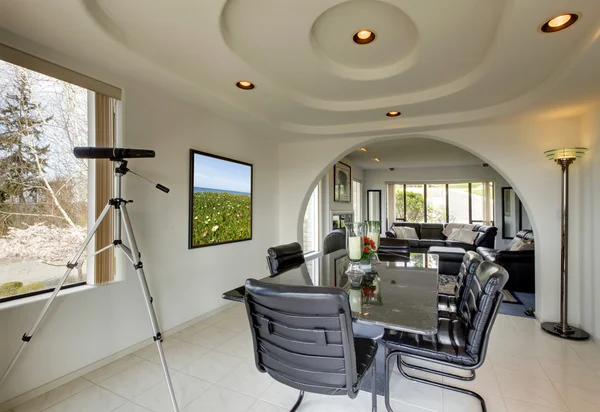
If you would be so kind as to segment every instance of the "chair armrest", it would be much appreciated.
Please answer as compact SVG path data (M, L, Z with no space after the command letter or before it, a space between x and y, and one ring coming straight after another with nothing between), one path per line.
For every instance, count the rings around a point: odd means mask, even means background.
M396 238L396 235L394 231L388 230L385 233L386 237L389 238Z

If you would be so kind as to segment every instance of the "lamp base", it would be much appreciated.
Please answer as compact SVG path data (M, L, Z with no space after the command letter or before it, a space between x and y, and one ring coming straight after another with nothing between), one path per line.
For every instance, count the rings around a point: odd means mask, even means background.
M540 325L544 331L548 333L565 339L574 340L585 340L590 338L589 334L581 329L566 325L566 328L562 328L559 323L555 322L545 322Z

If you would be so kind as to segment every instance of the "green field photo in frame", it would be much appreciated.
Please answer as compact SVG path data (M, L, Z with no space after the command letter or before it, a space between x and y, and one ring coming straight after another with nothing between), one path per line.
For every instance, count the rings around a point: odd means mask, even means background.
M252 240L252 191L253 165L224 157L193 150L190 150L189 216L189 249L243 241Z

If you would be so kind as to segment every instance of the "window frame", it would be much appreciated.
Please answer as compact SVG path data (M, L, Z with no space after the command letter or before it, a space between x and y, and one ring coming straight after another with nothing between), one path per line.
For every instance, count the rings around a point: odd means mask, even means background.
M312 207L313 217L313 238L312 240L314 245L313 250L308 251L304 250L305 245L304 240L304 219L303 222L303 232L302 230L303 240L302 245L303 249L303 253L306 260L306 256L319 255L321 247L320 242L320 225L321 221L320 214L320 183L315 186L315 188L310 197L305 210L305 216L310 207Z
M93 92L95 96L104 95L114 100L112 113L106 113L114 119L112 134L115 147L120 142L121 130L121 115L120 111L121 89L92 78L0 43L0 60L13 65L54 78L60 81L72 84L87 90L89 97L89 92ZM98 192L96 182L97 177L95 172L96 168L91 165L88 170L88 216L86 234L95 221L91 216L101 212L96 210L93 200L97 199ZM92 240L88 247L88 262L84 263L88 265L87 280L62 285L60 291L83 286L92 286L96 283L92 280L97 278L94 264L87 263L93 261L96 255L92 254L94 241ZM0 304L54 292L55 287L44 289L0 298ZM96 114L88 109L88 144L95 140L96 134L95 126L96 122ZM109 181L111 198L113 194L112 189L113 179L111 175ZM66 271L68 261L64 266ZM94 190L90 196L90 189ZM110 229L112 234L112 224ZM88 105L90 100L88 96Z
M393 190L388 190L388 195L391 191L394 195L391 203L393 207L394 222L406 222L407 210L407 192L406 187L409 186L419 185L423 186L423 194L424 200L423 205L423 223L427 223L427 185L445 185L445 220L444 224L448 224L450 215L449 204L449 186L456 184L467 184L468 194L468 216L469 224L485 224L485 220L473 220L472 210L473 204L472 198L473 194L472 189L472 184L482 184L482 187L490 186L487 192L492 195L488 199L484 199L484 208L486 202L492 199L490 212L491 218L489 222L493 225L495 221L494 217L495 211L495 180L479 180L448 182L391 183L387 183L388 186L392 186ZM403 192L403 217L399 219L396 215L396 187L401 185ZM484 209L484 219L486 213ZM390 216L389 211L387 216Z

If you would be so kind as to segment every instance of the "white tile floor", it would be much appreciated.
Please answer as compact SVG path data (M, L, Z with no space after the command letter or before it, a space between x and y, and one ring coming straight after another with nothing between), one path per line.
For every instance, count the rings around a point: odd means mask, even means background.
M473 388L485 397L490 412L600 412L600 342L566 342L543 333L535 320L500 315L494 328L486 362L478 372L474 383L452 382ZM164 346L180 407L183 412L280 412L290 410L299 392L274 381L268 375L257 372L253 361L252 346L243 305L237 305L165 339ZM14 408L12 412L88 412L171 412L170 402L154 345L145 348ZM396 412L477 412L481 410L477 401L465 395L407 381L395 370L391 383L393 407ZM362 391L354 401L344 396L321 396L307 393L300 412L320 411L370 411L370 394ZM383 398L379 396L379 411L385 411Z

